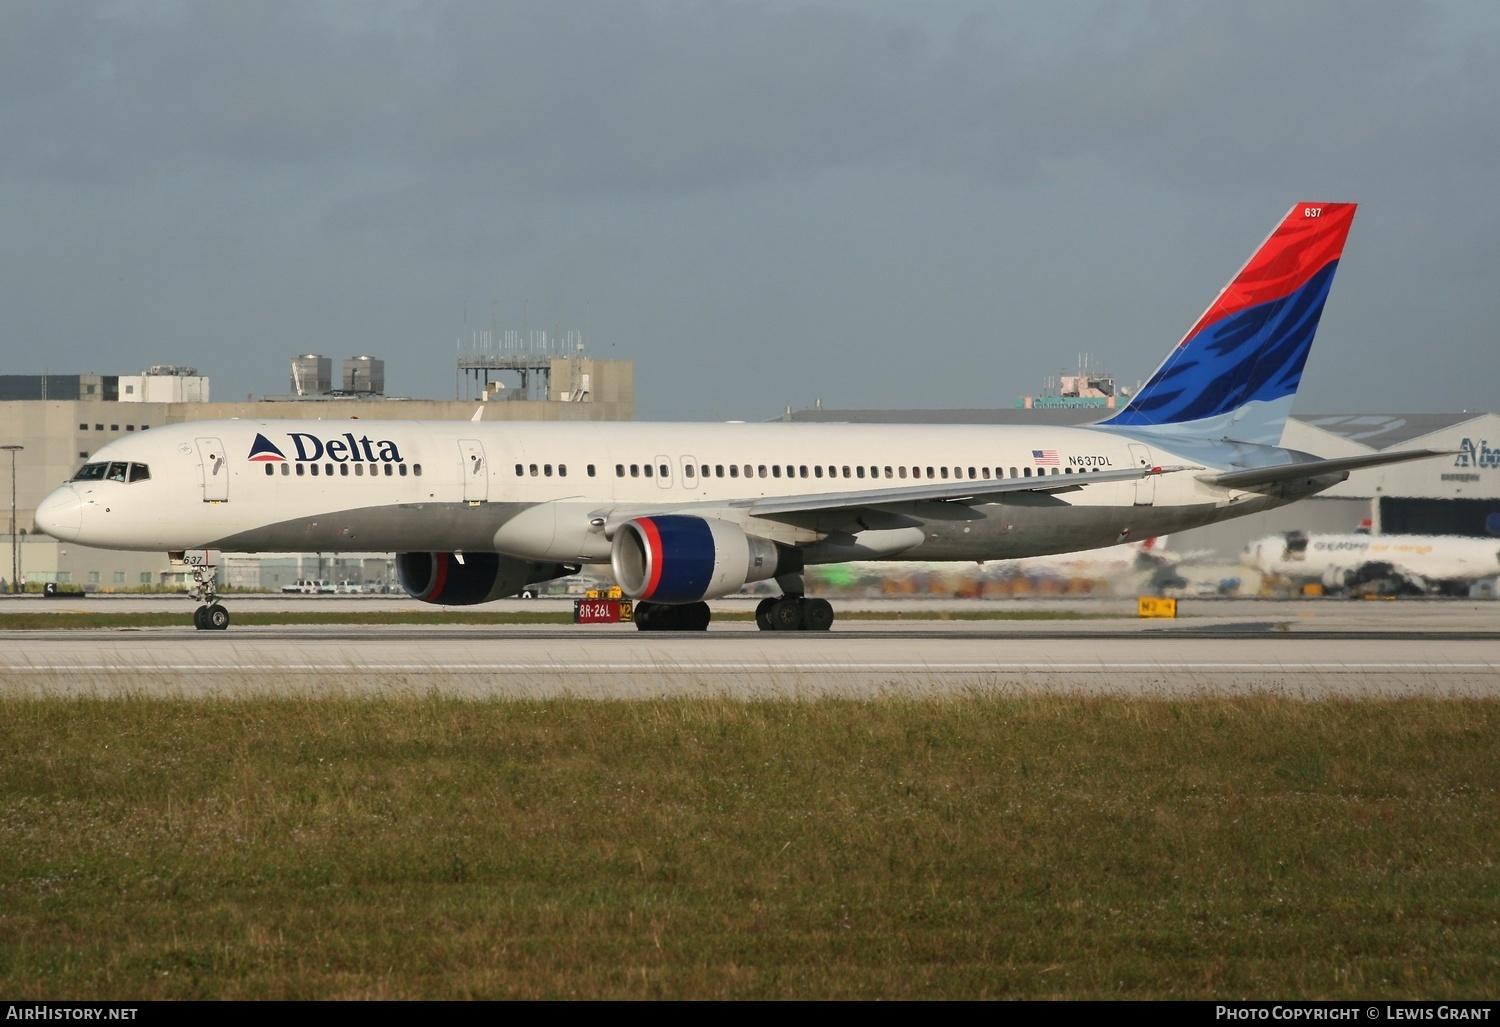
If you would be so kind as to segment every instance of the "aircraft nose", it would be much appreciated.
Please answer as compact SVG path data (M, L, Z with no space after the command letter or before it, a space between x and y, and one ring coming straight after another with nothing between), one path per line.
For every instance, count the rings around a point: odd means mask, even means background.
M34 521L37 528L48 535L63 541L75 541L81 532L82 497L68 484L56 489L44 498L35 510Z

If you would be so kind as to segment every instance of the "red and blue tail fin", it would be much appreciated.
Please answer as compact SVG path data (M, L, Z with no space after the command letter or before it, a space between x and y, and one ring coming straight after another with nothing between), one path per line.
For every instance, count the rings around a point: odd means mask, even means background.
M1126 407L1100 425L1271 445L1280 439L1357 206L1351 203L1304 203L1296 204Z

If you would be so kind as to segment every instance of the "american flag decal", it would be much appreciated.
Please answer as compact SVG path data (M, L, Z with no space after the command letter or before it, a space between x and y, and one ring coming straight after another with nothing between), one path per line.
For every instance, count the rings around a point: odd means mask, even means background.
M1059 464L1059 459L1056 450L1032 450L1034 462L1039 465L1052 466Z

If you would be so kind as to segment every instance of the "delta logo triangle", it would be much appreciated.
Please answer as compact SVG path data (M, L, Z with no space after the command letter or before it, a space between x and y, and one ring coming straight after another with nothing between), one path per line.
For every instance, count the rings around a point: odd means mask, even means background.
M286 462L286 458L279 448L262 434L257 433L248 458L250 462Z

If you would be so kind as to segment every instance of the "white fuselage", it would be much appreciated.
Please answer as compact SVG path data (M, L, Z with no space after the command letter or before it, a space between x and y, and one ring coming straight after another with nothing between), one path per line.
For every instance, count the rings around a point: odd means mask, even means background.
M1244 446L1168 451L1160 440L1091 428L919 425L566 423L228 420L166 426L111 443L89 458L85 476L57 489L38 509L38 525L60 538L105 548L175 551L202 548L232 551L487 551L538 561L607 561L613 525L636 513L685 512L738 523L745 532L806 549L809 564L863 558L979 561L1075 551L1176 531L1281 504L1308 493L1242 492L1211 486L1190 470L1055 492L1021 491L972 502L883 502L860 509L860 493L963 481L981 492L986 482L1045 477L1053 487L1096 474L1172 464L1216 471ZM761 516L751 509L757 499L849 495L848 508Z

